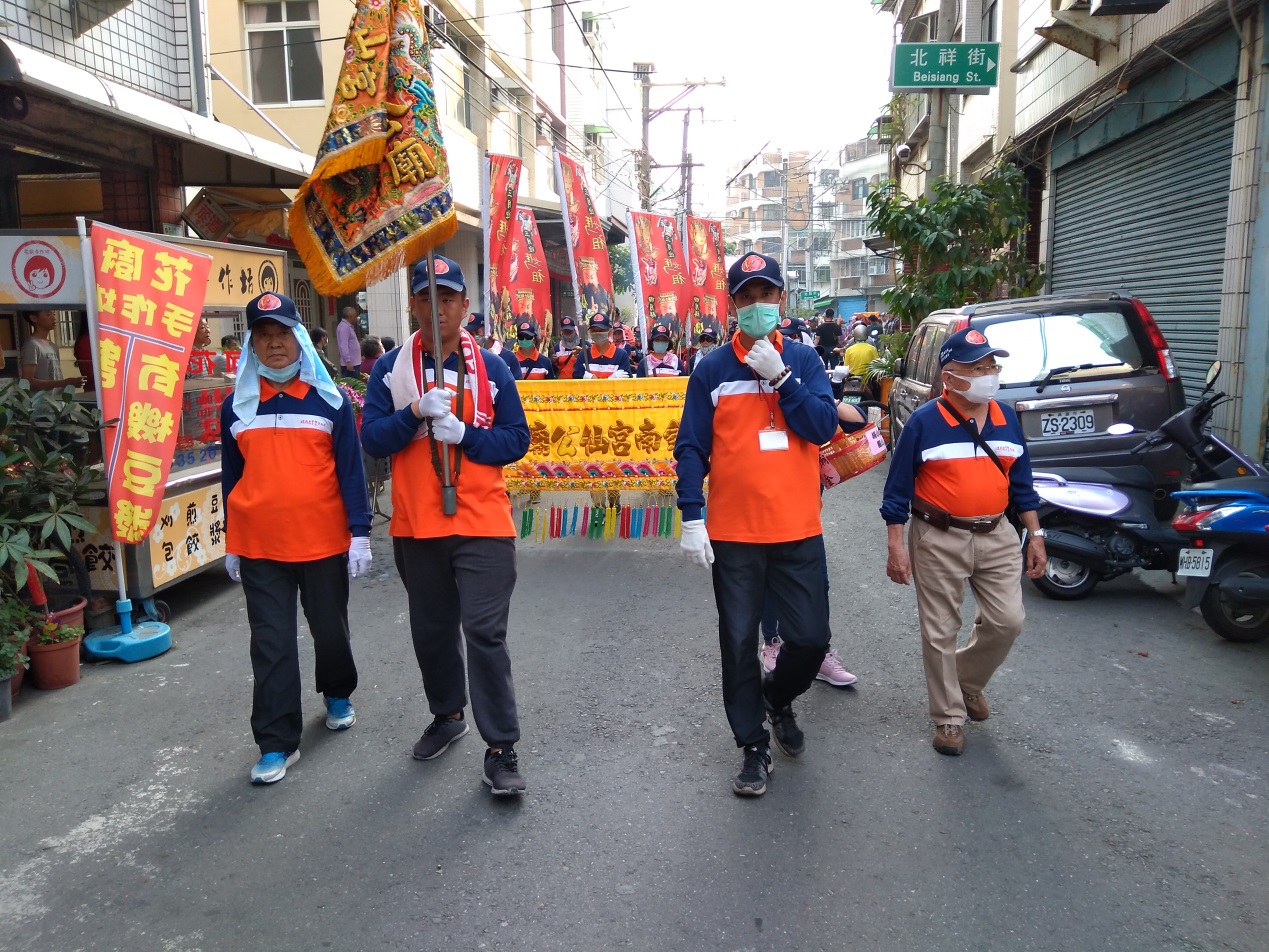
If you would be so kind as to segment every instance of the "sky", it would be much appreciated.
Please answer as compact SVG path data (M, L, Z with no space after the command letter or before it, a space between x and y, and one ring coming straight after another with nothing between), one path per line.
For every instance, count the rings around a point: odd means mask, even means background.
M824 151L833 158L842 146L865 136L887 100L893 17L876 11L867 0L607 0L600 5L611 17L602 27L607 68L628 70L636 60L655 63L654 82L726 79L725 87L701 87L677 105L704 106L704 125L694 113L688 142L694 161L707 163L694 171L693 212L721 217L730 164L748 159L770 139L769 149ZM682 153L682 112L660 115L650 126L651 153L658 163L677 163ZM632 75L612 73L613 82L633 118L631 138L638 142L640 94ZM678 174L668 169L652 173L654 187L668 179L667 192L678 189ZM668 101L679 90L653 87L650 98L654 109Z

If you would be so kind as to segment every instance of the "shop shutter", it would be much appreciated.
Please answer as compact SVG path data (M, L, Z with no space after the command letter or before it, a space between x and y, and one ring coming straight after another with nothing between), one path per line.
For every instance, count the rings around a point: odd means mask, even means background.
M1125 289L1141 299L1151 311L1169 343L1191 399L1201 389L1208 365L1216 358L1233 138L1234 101L1225 97L1193 105L1156 124L1059 169L1056 174L1051 279L1053 293Z

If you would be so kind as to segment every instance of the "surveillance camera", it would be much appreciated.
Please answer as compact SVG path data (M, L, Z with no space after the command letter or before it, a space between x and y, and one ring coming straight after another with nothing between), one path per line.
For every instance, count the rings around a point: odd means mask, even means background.
M912 148L905 143L896 146L894 152L895 156L899 161L904 162L908 161L911 157L912 153Z

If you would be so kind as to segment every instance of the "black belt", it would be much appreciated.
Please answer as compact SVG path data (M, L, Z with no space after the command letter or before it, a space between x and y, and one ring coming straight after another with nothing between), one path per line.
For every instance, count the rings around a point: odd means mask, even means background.
M913 498L912 509L915 515L934 527L945 531L951 528L961 529L974 533L987 533L995 529L1003 517L1003 513L992 516L986 516L971 518L957 517L940 508L919 499Z

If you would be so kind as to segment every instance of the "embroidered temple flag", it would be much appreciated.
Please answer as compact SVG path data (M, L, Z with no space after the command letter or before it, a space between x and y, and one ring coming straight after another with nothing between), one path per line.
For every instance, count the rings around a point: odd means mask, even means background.
M567 157L556 151L555 156L557 186L561 199L564 222L568 235L569 260L578 303L580 321L584 324L593 313L600 312L611 318L613 310L613 280L603 225L596 211L583 164Z
M727 314L728 303L722 223L716 220L686 216L684 234L690 274L689 279L690 314L689 331L691 338L686 344L695 344L702 330L708 327L712 328L719 342L725 339L724 319Z
M314 171L300 188L288 215L292 238L318 293L331 295L352 293L388 276L450 238L457 230L448 162L441 135L424 16L418 0L359 0L350 24L331 111L317 154Z
M673 348L683 342L684 317L690 313L691 296L688 289L688 270L675 216L649 212L629 211L630 233L636 238L631 244L631 261L639 306L639 324L645 349L648 328L651 324L664 323L670 328Z
M533 320L542 332L542 341L549 341L554 331L554 321L551 309L550 286L545 255L535 216L528 208L518 208L509 243L508 265L500 290L500 329L504 340L514 341L520 321Z
M516 229L517 193L522 160L513 156L489 153L486 158L484 171L485 181L483 191L485 203L481 213L486 254L487 303L485 310L487 331L496 328L499 339L515 340L515 332L507 330L513 321L511 302L507 293L507 278L511 264L511 251Z

